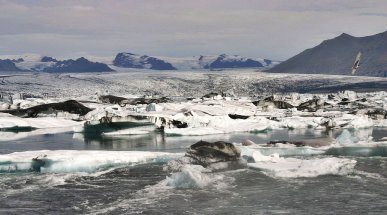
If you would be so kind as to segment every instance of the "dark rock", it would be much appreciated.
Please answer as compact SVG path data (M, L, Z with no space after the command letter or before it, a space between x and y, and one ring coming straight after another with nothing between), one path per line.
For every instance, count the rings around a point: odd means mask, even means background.
M248 116L241 115L235 114L228 114L228 116L232 119L247 119L250 117Z
M338 105L347 105L351 103L352 102L346 101L341 101L343 102L339 102Z
M231 143L220 141L214 142L212 143L204 141L200 141L190 146L191 147L187 151L185 156L193 159L193 163L205 166L207 166L213 163L221 162L236 161L240 158L240 150Z
M200 98L203 98L201 99L206 98L213 98L221 94L212 92L210 93L206 94Z
M187 128L188 126L188 124L187 123L175 120L172 120L172 125L173 123L174 127L179 128Z
M1 111L3 112L10 113L10 114L22 117L36 117L40 114L46 114L58 112L66 112L74 114L78 114L81 116L85 115L93 109L88 108L74 100L68 100L68 101L56 103L52 103L40 105L32 107L25 109L11 110Z

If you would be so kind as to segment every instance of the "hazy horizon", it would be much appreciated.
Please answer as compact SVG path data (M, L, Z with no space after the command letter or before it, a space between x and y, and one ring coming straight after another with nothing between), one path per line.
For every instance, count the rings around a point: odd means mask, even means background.
M112 56L119 52L128 52L158 56L183 57L203 55L234 54L250 57L259 57L277 60L285 60L306 49L344 33L359 37L380 33L387 30L387 1L377 0L364 2L359 0L348 0L340 1L334 0L316 1L298 0L290 1L276 0L272 1L250 0L232 1L228 0L198 1L169 0L161 2L153 0L137 1L100 1L96 0L80 1L31 1L18 1L0 0L0 38L2 42L0 46L0 55L18 55L28 53L34 53L57 57L65 57L89 55L98 56Z

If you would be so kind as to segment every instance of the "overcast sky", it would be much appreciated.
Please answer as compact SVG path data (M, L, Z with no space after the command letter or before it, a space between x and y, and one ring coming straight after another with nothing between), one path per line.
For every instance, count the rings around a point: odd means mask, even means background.
M306 49L317 45L322 41L345 32L355 36L365 36L387 31L387 0L381 0L241 0L103 0L65 0L61 1L49 0L0 0L0 55L13 54L36 53L58 57L68 57L84 55L110 56L123 51L151 55L180 56L207 55L224 53L242 55L252 57L262 57L278 60L284 60Z

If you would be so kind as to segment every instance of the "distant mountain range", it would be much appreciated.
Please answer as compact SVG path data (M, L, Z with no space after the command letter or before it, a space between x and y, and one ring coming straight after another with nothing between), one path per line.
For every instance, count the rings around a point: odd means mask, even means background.
M217 70L228 69L247 68L251 68L266 69L271 67L279 63L279 62L266 59L256 58L251 58L243 57L238 55L234 55L220 54L222 55L208 56L197 56L181 58L159 57L161 59L165 61L170 62L173 66L179 70L189 70L202 69Z
M362 37L355 37L347 34L343 34L333 39L323 41L323 42L314 48L308 49L293 57L268 70L269 72L292 73L321 74L351 75L351 70L356 57L359 52L362 53L359 67L355 74L365 76L376 76L387 77L387 31L382 33L370 36Z
M12 60L8 59L0 60L0 71L14 71L18 72L22 71L41 72L75 72L79 73L84 72L98 72L113 71L110 67L103 63L92 62L82 57L75 60L70 59L68 60L57 60L51 57L44 56L40 58L39 56L33 55L31 56L24 56L25 58L20 57Z
M266 69L278 63L267 59L256 59L244 57L236 55L228 55L224 54L216 56L204 56L179 58L165 57L154 57L145 55L141 55L123 52L116 55L115 58L87 57L82 57L75 60L70 59L66 60L59 60L52 57L35 55L11 56L0 56L4 60L0 60L0 71L22 71L45 72L78 72L105 72L129 68L138 69L163 70L198 70L196 69L213 70L231 69L242 68L249 68Z

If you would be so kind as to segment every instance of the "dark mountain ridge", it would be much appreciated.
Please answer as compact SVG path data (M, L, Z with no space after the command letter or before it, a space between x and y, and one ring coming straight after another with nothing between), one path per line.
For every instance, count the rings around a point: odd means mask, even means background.
M371 76L376 76L387 77L387 31L375 35L363 37L355 37L344 33L337 37L332 39L323 41L322 43L315 47L308 49L293 57L268 70L269 72L292 73L319 74L351 75L351 70L357 54L361 51L362 55L360 62L360 66L354 75Z

